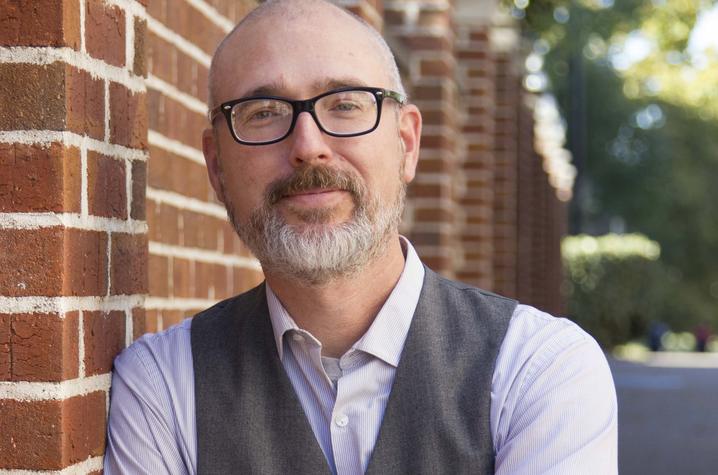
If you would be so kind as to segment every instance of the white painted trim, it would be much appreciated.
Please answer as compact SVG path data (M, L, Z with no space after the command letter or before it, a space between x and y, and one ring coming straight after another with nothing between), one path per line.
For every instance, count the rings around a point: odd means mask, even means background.
M207 104L195 97L179 90L174 85L164 81L156 76L149 74L146 80L146 86L157 91L181 104L192 111L200 114L206 118L207 116Z
M62 400L77 396L85 395L97 391L109 391L111 379L111 374L103 374L86 378L62 381L58 383L44 382L0 382L0 399L9 399L23 401L31 401Z
M200 150L173 139L171 139L160 133L153 130L148 130L148 140L150 145L160 148L176 155L187 159L202 165L205 165L204 155Z
M145 299L145 295L120 295L122 296L98 297L41 297L37 296L29 297L8 297L0 296L0 307L3 313L15 314L30 313L57 313L63 318L66 313L74 311L99 311L106 312L130 309L143 306Z
M202 309L210 307L217 303L217 300L205 299L173 298L148 297L145 302L144 309L151 310L175 310L184 311L198 309Z
M234 22L222 14L212 6L201 0L186 0L187 3L192 6L213 23L226 33L228 33L234 28L235 24Z
M80 229L92 231L112 232L134 234L147 234L148 226L145 221L133 220L126 221L117 219L71 213L49 213L0 213L0 229L37 229L61 226L67 228Z
M90 457L83 461L67 467L61 470L40 471L13 469L8 470L4 469L0 469L0 475L72 475L85 474L102 470L103 466L103 456L96 457Z
M217 264L250 269L255 270L261 270L261 266L257 258L240 256L232 254L228 254L196 248L190 248L170 245L158 242L149 241L149 253L153 255L180 258L199 262Z
M94 77L104 78L121 84L133 92L145 92L144 78L133 74L127 69L110 65L98 59L93 58L88 55L66 47L62 48L46 47L0 47L0 63L16 63L46 65L58 62L63 62L88 72Z
M119 145L106 143L92 138L67 131L37 130L16 130L14 131L0 131L0 143L17 143L31 145L41 145L48 146L54 143L61 143L66 146L73 146L79 148L85 147L89 150L95 152L108 156L126 160L139 161L146 161L149 154L145 151L126 147Z
M176 193L149 187L147 189L147 199L157 203L170 205L180 209L184 209L203 214L216 217L222 219L227 219L227 210L222 206L192 198Z

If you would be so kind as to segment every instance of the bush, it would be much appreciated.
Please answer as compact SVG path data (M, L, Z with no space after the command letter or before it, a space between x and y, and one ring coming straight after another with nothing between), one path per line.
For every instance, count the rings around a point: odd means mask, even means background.
M609 348L644 335L650 322L658 319L665 312L668 290L666 283L670 280L660 260L660 246L644 236L635 234L625 235L609 235L597 237L583 235L566 237L562 243L562 256L566 281L565 289L570 317L595 337L604 348Z

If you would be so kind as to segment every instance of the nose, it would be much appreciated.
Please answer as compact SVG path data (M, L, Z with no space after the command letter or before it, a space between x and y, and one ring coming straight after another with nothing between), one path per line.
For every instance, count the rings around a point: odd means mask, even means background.
M326 140L328 136L323 133L309 112L303 112L298 115L294 129L288 138L291 142L290 159L294 166L303 166L315 161L331 159L332 154L332 150Z

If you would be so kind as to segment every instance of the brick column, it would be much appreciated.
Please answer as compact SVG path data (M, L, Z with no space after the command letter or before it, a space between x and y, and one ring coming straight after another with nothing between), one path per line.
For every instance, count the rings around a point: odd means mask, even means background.
M344 8L362 18L381 32L383 28L383 6L384 0L331 0L335 4Z
M149 296L146 302L148 331L162 330L225 298L256 285L262 278L259 264L240 241L227 221L225 208L216 198L207 178L201 146L201 132L207 125L208 72L212 54L220 41L257 2L252 1L220 0L205 1L151 0L144 17L147 33L147 81L149 161L147 199L149 238Z
M100 472L105 441L105 421L112 361L116 353L144 331L143 299L146 292L147 238L145 216L145 175L147 151L142 14L145 6L136 1L45 0L4 2L0 24L0 268L0 470L61 470L65 473Z
M407 78L412 100L421 109L424 119L421 153L416 179L409 189L409 205L407 220L408 234L425 263L434 269L448 276L454 276L461 253L457 230L457 197L461 186L456 149L458 129L456 106L455 58L454 54L453 5L449 0L420 1L410 0L384 1L385 17L385 30L403 56L402 62L408 65Z
M457 2L455 17L457 32L456 54L458 59L457 79L460 88L463 146L462 172L466 185L461 200L461 207L463 214L463 225L461 229L461 236L464 258L458 276L461 280L483 288L492 288L494 279L493 262L494 169L495 165L494 153L495 79L495 66L490 44L491 17L497 7L494 0L462 0Z
M495 61L495 94L494 139L494 209L493 220L494 232L493 261L494 285L492 290L503 295L515 297L517 293L516 283L518 266L517 202L518 114L521 86L520 57L518 53L518 33L514 25L507 19L505 24L494 25L491 35Z

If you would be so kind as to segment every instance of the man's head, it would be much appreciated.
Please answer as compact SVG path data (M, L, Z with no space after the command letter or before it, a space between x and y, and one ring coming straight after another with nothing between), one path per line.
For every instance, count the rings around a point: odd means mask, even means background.
M247 17L220 45L213 61L210 75L211 107L240 99L271 96L283 99L272 101L265 99L245 101L215 115L212 128L204 132L203 144L211 182L240 236L260 260L266 272L282 273L317 285L358 270L382 253L390 239L396 235L403 205L405 185L414 178L422 119L414 105L401 105L390 91L403 92L395 63L383 39L367 25L342 10L322 0L279 0L265 3ZM368 130L371 123L363 127L358 117L381 117L375 129L365 135L339 136ZM272 127L288 131L291 123L294 127L286 138L261 145L248 144L280 137ZM327 92L355 86L358 90L325 96L312 103L305 102ZM288 125L270 125L285 115ZM291 101L304 101L292 113Z

